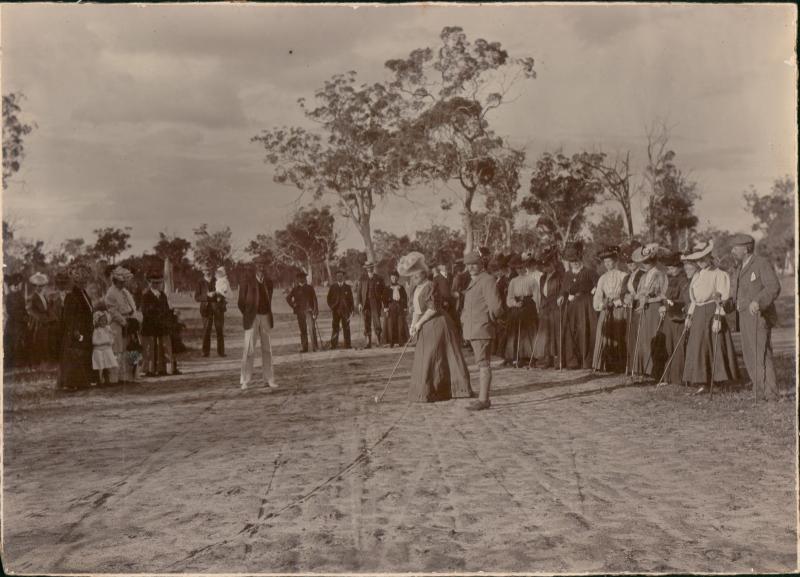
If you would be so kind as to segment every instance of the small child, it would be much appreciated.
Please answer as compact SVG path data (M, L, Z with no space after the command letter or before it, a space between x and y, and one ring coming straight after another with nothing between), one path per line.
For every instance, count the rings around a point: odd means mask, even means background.
M223 303L228 297L231 290L230 284L224 267L220 266L216 271L215 291L219 297L221 297Z
M118 368L117 360L112 348L114 337L112 330L109 325L108 316L104 311L98 311L94 313L94 329L92 339L93 348L92 357L92 366L95 371L98 371L98 384L101 385L109 383L109 369L114 369Z

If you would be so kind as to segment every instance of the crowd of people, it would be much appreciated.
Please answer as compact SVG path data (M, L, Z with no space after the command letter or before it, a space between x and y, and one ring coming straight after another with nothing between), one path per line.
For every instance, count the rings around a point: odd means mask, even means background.
M577 369L630 375L633 379L695 386L698 393L715 384L739 381L740 373L731 333L741 331L743 359L757 396L772 399L780 397L772 359L771 329L776 323L775 301L781 288L772 263L755 254L755 240L744 234L734 236L732 253L739 266L730 274L716 266L710 241L682 254L665 250L655 244L606 246L597 252L595 266L586 266L582 243L570 243L560 252L555 245L541 251L491 257L485 248L456 261L452 269L446 262L428 266L422 254L414 252L400 258L386 283L369 261L353 288L340 269L325 298L331 313L330 349L352 347L350 320L356 312L361 316L365 348L415 345L409 400L428 401L477 396L470 409L489 409L493 356L501 357L506 367ZM179 373L175 349L180 347L180 322L164 290L162 274L148 273L145 286L139 286L126 268L110 266L103 271L108 285L88 287L94 277L87 265L77 264L55 276L53 289L47 292L48 278L39 272L27 279L33 293L26 295L21 275L6 275L5 368L58 362L58 388L75 389L94 384L129 382L137 378ZM244 339L240 384L244 390L252 383L256 344L260 342L264 385L275 388L271 346L273 284L267 273L268 260L256 258L252 273L240 283L237 305L243 317ZM231 290L224 268L206 271L195 293L203 324L202 354L209 357L213 332L218 356L225 357L224 321ZM301 272L285 298L297 318L302 353L322 347L317 296ZM479 391L473 392L462 349L471 349L479 369Z
M57 365L56 388L76 391L90 386L134 382L137 378L179 374L176 353L183 347L180 337L181 323L165 292L163 275L158 272L149 272L141 284L132 272L120 266L107 265L99 273L85 263L75 263L66 271L56 273L52 285L45 274L38 272L26 279L16 272L5 276L5 294L4 367L6 371L40 369L49 365ZM26 285L33 288L26 296Z

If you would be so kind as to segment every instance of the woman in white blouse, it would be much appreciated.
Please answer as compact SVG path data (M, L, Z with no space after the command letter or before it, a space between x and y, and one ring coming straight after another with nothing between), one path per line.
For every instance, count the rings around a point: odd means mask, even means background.
M428 276L428 271L423 254L413 251L399 259L397 270L401 276L411 276L415 287L412 298L413 318L410 333L416 340L409 393L409 400L413 402L429 402L447 400L454 398L468 398L472 396L469 373L462 351L460 338L455 324L451 317L444 312L444 300Z
M623 372L626 364L626 349L625 345L626 329L626 315L622 297L624 289L624 285L627 275L617 268L619 257L619 246L608 246L596 256L601 260L606 271L599 279L593 297L593 307L599 314L596 333L592 367L594 371Z
M728 274L715 266L713 254L713 242L709 241L696 247L682 259L696 262L700 270L692 277L689 289L690 303L685 323L689 331L686 350L686 359L683 376L683 381L699 386L698 393L703 391L706 385L711 383L738 380L739 374L733 342L728 328L722 303L730 298L730 279Z
M659 378L666 358L665 351L658 347L654 348L653 344L656 336L659 332L662 318L659 311L659 305L666 297L668 285L668 279L665 272L656 267L659 254L661 250L659 246L651 243L643 247L637 248L632 257L634 261L640 263L644 272L638 284L637 291L634 297L638 313L637 337L634 345L633 370L633 375L649 375Z

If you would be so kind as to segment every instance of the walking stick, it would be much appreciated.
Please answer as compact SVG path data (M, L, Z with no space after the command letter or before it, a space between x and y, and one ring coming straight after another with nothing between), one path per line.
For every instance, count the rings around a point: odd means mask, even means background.
M629 337L631 331L632 317L632 313L633 307L626 305L627 313L626 348L625 352L626 356L626 362L625 375L628 376L629 370L631 367L631 355L629 355L627 338Z
M669 358L664 371L658 384L657 383L657 388L667 384L664 380L669 369L671 365L673 359L688 329L685 324L683 330L680 336L670 357Z
M532 368L532 364L534 357L536 349L537 344L539 340L540 334L539 330L540 326L538 323L536 329L536 334L534 338L534 341L532 345L532 349L528 365L527 366L527 370L530 370ZM541 323L541 320L538 321Z
M380 402L387 391L390 383L409 345L412 341L414 337L410 337L404 346L402 350L401 354L392 371L381 394L374 397L373 400L376 404Z
M600 339L600 348L598 362L600 368L605 367L604 358L606 346L606 341L609 310L607 306L602 312L603 321L599 328L598 332ZM592 369L592 373L596 373L599 369L593 366Z
M712 361L711 376L710 389L709 393L710 395L710 399L713 399L714 373L716 366L716 362L718 339L719 333L714 333L712 327L712 337L714 341L712 349Z
M316 316L315 318L312 314L313 323L316 334L317 340L319 344L321 350L325 350L325 341L322 337L321 333L318 328Z
M519 355L520 337L521 321L518 317L517 322L517 328L516 349L514 365L514 369L519 367Z
M758 338L757 316L756 321L754 325L754 360L755 374L753 378L753 399L754 403L758 401L758 395L757 382L760 368L759 364L758 343L757 336Z

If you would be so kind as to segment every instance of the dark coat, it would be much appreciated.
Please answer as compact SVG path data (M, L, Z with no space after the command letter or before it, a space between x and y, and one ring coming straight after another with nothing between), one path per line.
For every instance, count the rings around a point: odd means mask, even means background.
M666 298L673 304L665 303L667 311L666 315L669 320L676 322L683 322L690 302L688 289L689 285L689 281L684 272L681 272L674 277L669 277Z
M240 286L238 298L238 306L243 318L243 326L244 330L249 330L252 326L257 314L259 293L258 284L254 273ZM273 291L273 283L268 277L264 277L264 285L267 295L267 314L271 329L274 324L273 315L271 306Z
M400 296L400 300L399 303L401 310L405 311L408 307L408 298L407 293L405 289L402 285L398 284ZM383 303L384 308L388 308L390 304L397 302L393 300L393 290L392 285L387 286L384 294Z
M780 293L780 282L773 266L766 258L758 255L753 255L745 267L738 266L730 276L731 280L731 297L734 301L735 310L740 314L744 312L749 313L750 303L754 301L758 303L760 311L769 326L775 326L777 322L777 313L774 303Z
M327 298L327 303L331 311L335 311L339 315L343 317L348 317L354 312L354 303L353 292L350 286L346 282L341 286L336 282L329 287Z
M361 278L358 294L358 303L365 308L375 310L379 310L382 304L383 297L385 293L385 284L383 278L376 274L371 279L366 275Z
M224 305L224 298L221 297L215 294L211 297L209 297L208 293L214 293L216 283L214 278L212 277L210 281L206 281L204 277L198 285L194 295L195 301L200 303L200 312L202 317L208 317L212 315L214 311L214 306L221 301Z
M465 299L464 308L461 314L461 318L463 326L463 335L466 340L485 340L495 338L495 325L497 321L504 313L503 307L498 288L496 278L483 271L477 277L473 278L465 292Z
M315 317L318 313L318 304L315 291L313 287L307 284L295 285L286 297L287 302L296 315L303 315L307 312L311 312Z
M93 321L93 310L88 295L78 287L74 287L65 297L63 313L64 333L64 348L70 348L83 349L91 351L92 347Z
M157 297L151 290L146 290L142 296L142 304L141 308L143 317L141 328L141 333L143 337L155 337L167 335L171 333L172 325L172 316L167 297L165 293L161 291Z

